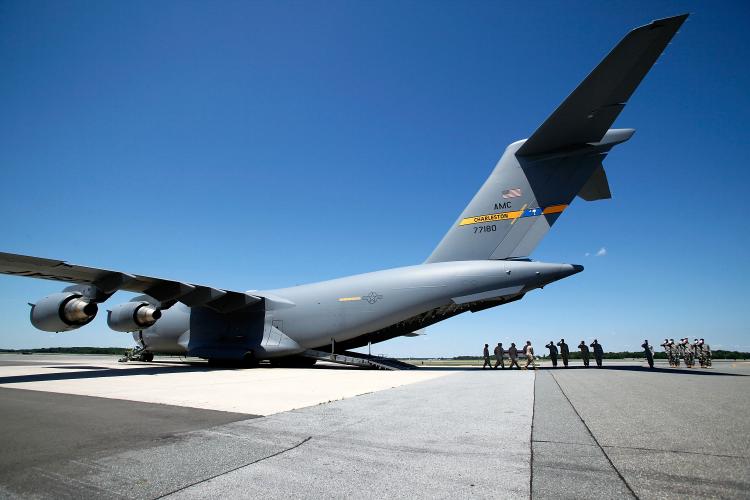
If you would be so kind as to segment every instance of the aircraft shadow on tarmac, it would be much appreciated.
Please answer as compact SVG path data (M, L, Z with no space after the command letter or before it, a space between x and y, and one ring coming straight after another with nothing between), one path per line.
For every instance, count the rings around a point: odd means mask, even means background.
M137 375L152 375L176 373L201 372L244 369L233 367L211 367L201 363L183 363L179 365L170 364L169 366L155 366L151 365L125 369L117 369L78 365L66 367L60 366L52 366L48 368L60 368L85 369L85 371L72 371L60 373L47 373L11 376L0 377L0 384L65 380L118 377L125 377ZM744 374L709 371L698 369L650 368L638 366L605 366L598 370L633 371L637 372L664 373L709 376L743 377L748 376ZM479 367L455 367L425 366L419 367L419 371L478 371ZM540 367L537 371L596 370L596 367L572 366L567 368ZM351 367L327 366L316 366L315 369L345 369L349 371ZM504 371L500 369L489 371Z
M152 375L172 373L203 372L228 369L209 367L205 365L201 366L194 366L184 365L182 366L145 366L136 368L122 369L113 369L109 368L93 367L89 370L58 373L47 373L0 377L0 384L6 384L28 382L85 379L98 378L123 377L138 375Z
M61 369L82 370L57 373L43 373L0 377L0 384L85 379L119 377L125 377L137 375L150 375L197 372L207 372L227 370L270 369L278 369L263 365L253 368L230 366L213 367L201 362L161 362L138 366L137 368L117 369L96 366L70 365L58 365L45 367L52 369ZM351 370L352 367L336 365L315 366L313 369Z

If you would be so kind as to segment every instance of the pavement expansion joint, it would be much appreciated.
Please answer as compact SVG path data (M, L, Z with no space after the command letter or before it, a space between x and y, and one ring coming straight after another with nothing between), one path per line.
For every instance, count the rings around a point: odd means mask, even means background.
M622 482L627 489L634 498L639 499L638 496L619 470L614 464L609 456L578 411L573 404L555 376L551 371L550 375L557 385L562 394L578 417L593 440Z
M602 445L603 448L612 449L620 449L644 451L648 451L658 453L667 453L684 454L722 458L726 458L750 460L750 457L737 455L717 454L712 453L688 451L684 450L663 449L643 447L634 447L614 445Z
M201 480L188 484L164 494L156 497L154 499L164 498L187 489L212 480L250 466L286 453L295 449L310 441L313 436L309 436L301 441L289 447L272 454L260 458L250 462L230 469Z
M564 441L548 440L544 440L532 439L532 442L537 443L545 443L565 445L572 445L581 446L596 447L596 445L587 443L577 442ZM615 448L617 447L604 445L604 447L610 447ZM636 448L630 448L633 449L638 449ZM658 450L653 450L656 451Z

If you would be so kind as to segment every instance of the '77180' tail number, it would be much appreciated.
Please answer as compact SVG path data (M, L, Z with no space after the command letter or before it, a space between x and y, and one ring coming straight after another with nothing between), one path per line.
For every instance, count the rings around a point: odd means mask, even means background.
M496 231L497 230L497 226L493 224L494 225L476 226L474 228L474 234L484 233Z

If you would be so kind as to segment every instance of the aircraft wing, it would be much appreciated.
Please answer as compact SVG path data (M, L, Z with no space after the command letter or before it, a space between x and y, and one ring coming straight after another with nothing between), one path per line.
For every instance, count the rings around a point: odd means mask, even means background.
M544 154L600 141L624 107L629 98L688 16L683 15L657 20L629 32L585 79L526 141L515 154L522 156Z
M189 283L71 264L58 260L0 252L0 274L5 274L68 282L85 285L93 285L105 298L119 290L146 294L162 303L163 307L167 307L178 301L190 306L205 306L222 313L234 311L263 300L259 297L242 292L231 291Z

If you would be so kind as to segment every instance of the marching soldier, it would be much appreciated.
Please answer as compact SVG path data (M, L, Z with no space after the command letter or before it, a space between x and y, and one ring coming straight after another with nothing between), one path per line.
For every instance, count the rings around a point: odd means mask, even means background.
M554 344L552 340L545 346L545 347L549 349L551 359L553 367L557 367L557 363L558 351L557 347Z
M590 346L593 350L596 363L598 368L602 368L603 353L603 349L601 345L596 338L593 342Z
M527 340L526 344L523 349L524 353L526 356L526 363L524 368L528 368L531 363L532 368L536 369L536 367L533 347L531 344L530 340Z
M517 362L517 356L518 352L515 343L511 343L511 345L509 349L508 348L509 362L509 370L510 368L511 370L514 365L519 369L521 369Z
M589 354L590 352L588 347L583 340L582 340L578 346L581 352L583 362L585 367L589 367Z
M492 364L491 364L489 351L488 346L488 344L485 344L483 351L484 363L482 369L485 369L488 365L491 369L492 368Z
M568 345L565 343L564 339L560 339L562 340L556 344L560 347L560 352L564 367L568 368L569 349Z
M505 369L504 362L504 349L502 343L498 343L494 350L494 353L496 358L496 362L494 368L497 369L499 365L503 369Z
M649 344L647 338L641 346L644 350L645 355L650 368L652 369L654 368L654 364L652 348ZM666 344L662 344L663 347ZM665 341L666 343L666 338Z

